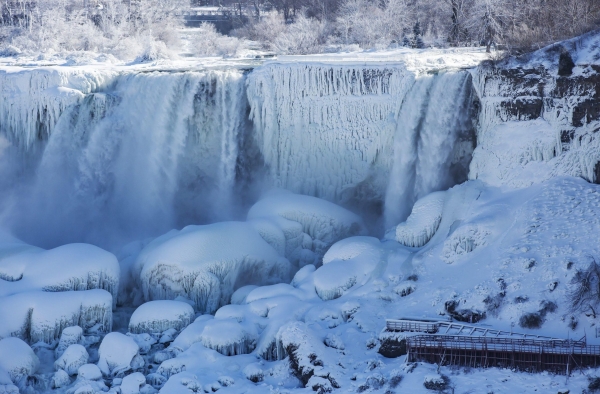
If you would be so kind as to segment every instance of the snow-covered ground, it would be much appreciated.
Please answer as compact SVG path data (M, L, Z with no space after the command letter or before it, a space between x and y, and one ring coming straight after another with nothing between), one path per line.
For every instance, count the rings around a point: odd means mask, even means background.
M181 393L410 392L499 393L582 392L599 370L575 371L571 376L406 363L405 357L387 358L378 352L387 335L382 332L387 318L470 319L483 327L561 338L585 338L596 345L596 300L573 305L571 297L583 272L592 272L600 253L600 186L589 182L597 180L596 93L589 85L600 63L595 36L568 45L577 66L566 81L556 76L557 51L545 50L525 62L503 66L538 71L512 74L475 66L487 57L481 50L400 50L258 60L193 59L130 65L85 60L51 65L5 59L0 74L0 113L3 210L0 225L8 230L0 236L0 392L115 393ZM114 238L116 228L128 237L107 243L114 254L89 244L73 243L40 248L64 240ZM386 236L380 240L371 219L385 223ZM585 117L575 118L576 108L587 108ZM194 225L168 231L182 222ZM481 109L474 120L473 102ZM242 204L236 198L252 193Z

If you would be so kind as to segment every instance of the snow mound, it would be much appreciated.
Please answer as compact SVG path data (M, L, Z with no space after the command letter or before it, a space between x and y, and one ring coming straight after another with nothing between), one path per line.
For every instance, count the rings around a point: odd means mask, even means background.
M336 260L341 260L343 261L350 260L360 255L366 256L367 254L371 257L377 259L380 257L380 251L381 243L377 238L365 236L356 236L341 240L332 245L323 257L323 263L324 265Z
M83 365L87 364L89 357L88 353L84 346L77 344L73 344L68 347L60 357L55 361L54 366L56 370L64 370L67 374L71 376L76 374L79 368Z
M0 340L0 365L0 373L3 371L7 373L11 381L18 386L22 385L27 378L35 373L39 365L39 360L35 353L25 342L17 338L11 337Z
M215 319L207 322L201 335L202 344L206 347L214 350L226 356L231 356L250 353L254 350L258 338L256 333L252 326L240 324L236 319Z
M286 256L293 262L304 262L300 265L311 263L319 264L324 254L331 245L341 239L366 233L366 229L361 218L355 214L333 203L314 197L296 194L281 190L275 190L268 193L249 210L248 220L252 220L273 218L274 223L281 227L287 243L292 242L298 242L297 233L293 239L283 223L276 218L281 218L298 223L302 226L302 232L308 236L309 240L300 240L302 244L296 245L292 251L286 244ZM302 249L312 252L312 261L302 260ZM274 239L275 235L265 238Z
M194 318L194 309L188 304L180 301L160 300L147 302L143 304L135 310L131 317L129 324L129 331L134 334L149 333L162 333L170 329L181 330L191 323Z
M143 359L138 355L139 347L133 339L120 333L112 332L105 336L100 345L98 352L99 356L98 366L104 376L117 376L132 369L143 367L144 363Z
M221 306L229 303L231 296L236 289L249 284L268 284L289 281L291 267L288 260L278 254L249 224L237 222L224 222L201 226L189 226L180 231L172 231L154 240L141 252L137 262L145 300L173 299L180 295L195 301L197 311L213 313Z
M360 236L362 237L353 237L342 240L332 246L325 256L324 260L325 264L314 272L314 284L315 290L321 299L326 300L330 300L338 298L355 286L364 284L370 277L373 271L382 259L382 252L381 243L377 238Z
M442 218L442 214L446 192L434 192L418 200L414 205L411 213L407 220L396 227L395 232L395 239L400 243L406 246L413 247L423 247L433 237L439 226Z
M60 338L62 332L66 327L79 326L85 331L93 330L97 332L109 332L112 327L112 308L113 300L111 294L103 290L89 290L73 292L46 292L38 291L22 293L0 298L0 319L3 323L0 327L0 337L16 336L34 344L39 341L50 343Z
M486 245L486 238L490 235L490 231L480 226L474 225L465 225L458 228L446 239L442 252L442 258L445 262L450 264L455 262L464 255L472 252L478 248Z
M246 298L248 294L258 287L259 286L252 285L248 285L240 288L235 291L232 295L231 300L231 304L241 304L245 303Z

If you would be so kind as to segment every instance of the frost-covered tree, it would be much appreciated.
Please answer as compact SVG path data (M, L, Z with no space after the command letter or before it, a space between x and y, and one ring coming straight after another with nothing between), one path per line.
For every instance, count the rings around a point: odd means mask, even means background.
M422 38L422 34L420 24L418 20L414 25L413 30L412 47L414 48L421 49L425 47L425 45Z

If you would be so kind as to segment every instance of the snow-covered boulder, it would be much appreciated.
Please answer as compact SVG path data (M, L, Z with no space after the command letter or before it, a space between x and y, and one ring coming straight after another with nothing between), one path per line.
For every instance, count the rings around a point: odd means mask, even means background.
M172 231L154 240L141 252L136 264L146 300L175 299L178 295L194 300L197 311L211 313L229 302L234 291L247 284L268 284L288 281L290 277L291 264L268 244L250 224L237 222L223 222L202 226L189 226L180 231Z
M143 374L139 372L135 372L135 373L128 375L124 377L120 387L121 390L121 394L138 394L140 391L140 387L146 384L146 379Z
M35 353L25 342L18 338L10 337L0 340L0 370L5 372L13 383L18 386L22 384L25 379L35 373L39 366L39 360Z
M135 310L131 317L129 324L129 331L134 334L149 333L149 334L156 333L160 334L170 329L174 329L178 331L184 328L192 322L194 318L194 309L188 304L180 301L164 300L159 300L155 301L150 301L143 304Z
M206 347L214 350L226 356L230 356L242 354L247 354L253 351L256 346L258 337L255 328L248 324L241 324L235 319L214 319L207 322L201 335L202 344Z
M67 386L71 383L71 380L68 373L61 369L59 369L59 370L55 372L52 378L51 383L51 387L55 389Z
M108 291L113 297L115 304L119 286L120 266L114 255L95 246L87 244L68 244L49 250L45 250L28 245L14 238L3 236L0 242L0 278L2 285L0 289L0 297L18 293L42 290L54 292L100 289Z
M248 285L242 287L238 289L232 294L231 299L231 304L241 304L245 303L246 298L248 294L258 287L259 286L252 285Z
M285 250L285 256L293 262L302 266L308 264L320 264L323 256L328 248L334 243L346 237L365 234L366 229L361 218L355 214L331 202L310 196L296 194L282 190L275 190L268 193L251 208L248 213L248 220L254 223L257 229L268 242L278 244L277 250L283 249L280 245L282 232L286 243ZM263 221L270 220L275 226L268 227ZM301 225L299 234L297 224Z
M353 237L342 240L333 245L324 257L324 265L316 270L313 275L313 279L316 292L322 300L331 300L339 297L355 286L363 284L370 278L373 271L382 260L382 251L381 243L378 239L371 237Z
M394 233L396 241L406 246L413 247L421 247L428 243L436 232L441 222L446 192L434 192L418 200L414 205L411 213L407 220L396 227Z
M71 376L77 374L78 369L83 365L87 364L89 358L89 354L84 346L77 344L73 344L68 347L60 357L60 358L55 361L54 366L56 370L63 370Z
M337 354L332 350L326 347L321 339L317 338L315 334L305 323L299 322L292 322L282 326L277 335L277 345L278 359L282 359L289 355L290 366L297 378L307 387L309 387L309 382L313 377L324 378L333 388L339 388L337 376Z
M48 343L59 339L64 328L74 326L80 326L85 331L91 329L103 332L109 332L112 327L112 311L113 299L110 293L104 290L92 290L72 292L50 292L36 291L24 293L20 293L5 297L0 297L0 338L4 337L15 336L34 343L41 341Z
M102 373L100 369L97 365L93 364L86 364L81 366L78 370L77 374L79 379L93 381L102 379Z
M69 346L75 344L80 344L82 340L83 334L83 329L78 326L71 326L63 329L60 338L59 342L55 350L55 357L58 359Z
M120 333L115 332L111 332L104 337L98 351L99 356L98 367L105 376L116 376L129 370L144 366L144 363L138 353L139 347L133 339Z

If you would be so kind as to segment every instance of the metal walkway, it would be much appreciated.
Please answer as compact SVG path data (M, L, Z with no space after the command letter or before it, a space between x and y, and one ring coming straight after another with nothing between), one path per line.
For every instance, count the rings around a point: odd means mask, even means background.
M509 331L497 330L481 326L458 323L450 321L420 320L397 319L386 319L386 329L389 331L409 332L445 335L483 337L517 337L525 339L535 339L553 341L566 341L575 346L586 346L586 342L582 340L577 341L538 335L533 334L517 333Z

